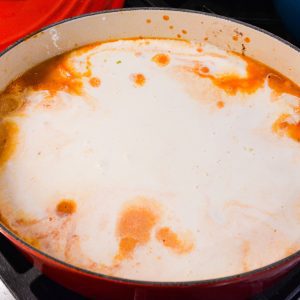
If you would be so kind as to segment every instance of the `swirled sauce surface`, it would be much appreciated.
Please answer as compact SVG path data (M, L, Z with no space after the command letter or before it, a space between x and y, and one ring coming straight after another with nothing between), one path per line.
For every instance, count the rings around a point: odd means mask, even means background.
M57 258L85 269L130 279L165 281L185 281L213 278L245 272L272 263L300 249L299 233L300 229L300 90L298 86L274 70L247 57L224 51L206 43L159 39L135 39L100 43L77 49L50 60L32 69L9 85L0 95L0 221L33 246Z

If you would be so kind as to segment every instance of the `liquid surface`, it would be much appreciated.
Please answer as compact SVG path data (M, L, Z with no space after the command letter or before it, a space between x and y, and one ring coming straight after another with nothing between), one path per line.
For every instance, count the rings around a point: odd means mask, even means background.
M3 223L30 244L61 260L89 270L130 279L158 281L185 281L215 278L249 271L277 261L300 249L300 143L300 88L275 71L246 57L224 51L209 44L194 42L158 39L134 39L95 44L78 49L52 59L34 68L12 83L0 96L0 218Z

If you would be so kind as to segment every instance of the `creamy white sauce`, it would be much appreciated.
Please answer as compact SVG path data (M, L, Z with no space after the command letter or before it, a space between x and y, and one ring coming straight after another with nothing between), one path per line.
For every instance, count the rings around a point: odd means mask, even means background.
M286 256L289 248L299 245L300 213L296 208L300 198L300 145L289 137L276 135L272 130L273 123L281 114L293 111L289 104L299 99L285 93L273 102L268 84L251 94L238 93L233 97L213 84L209 78L203 78L181 69L185 66L192 67L196 62L208 67L214 77L230 74L247 77L245 61L239 57L225 52L211 45L201 45L203 52L197 52L199 44L168 40L127 41L105 43L73 58L74 68L85 71L86 59L90 55L92 76L101 79L100 87L91 87L88 78L84 78L83 94L76 96L59 90L54 96L45 91L31 91L26 94L27 103L23 116L10 117L19 125L18 143L15 152L4 168L0 178L1 191L5 203L39 221L37 226L17 226L14 222L15 214L7 215L7 219L26 237L55 228L59 230L59 234L41 239L41 249L54 256L86 268L103 272L99 265L112 266L120 242L116 234L116 227L123 205L140 196L155 200L161 206L161 217L152 230L150 239L146 244L137 246L131 258L125 259L110 274L132 279L163 281L182 281L206 279L231 275L264 266ZM164 225L178 233L187 231L194 246L190 252L179 254L164 246L155 238L155 232ZM77 211L71 216L68 225L54 212L60 199L73 199L77 204ZM170 63L162 68L150 59L160 52L170 56ZM80 239L80 245L71 246L71 259L66 257L66 244L73 238ZM134 84L132 75L144 74L145 84L139 87ZM46 97L50 97L50 107L41 106ZM224 101L224 108L218 109L216 102ZM224 55L223 59L210 54Z

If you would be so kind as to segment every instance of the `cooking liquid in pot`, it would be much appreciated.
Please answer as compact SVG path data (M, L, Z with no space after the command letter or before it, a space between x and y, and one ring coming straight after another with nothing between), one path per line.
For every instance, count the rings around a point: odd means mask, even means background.
M132 39L95 44L78 49L52 59L34 68L12 83L0 96L0 112L2 119L0 127L0 218L6 226L35 247L61 260L89 270L130 279L162 281L183 281L215 278L253 270L278 260L300 249L300 154L300 88L277 72L244 56L226 52L206 43L161 39Z

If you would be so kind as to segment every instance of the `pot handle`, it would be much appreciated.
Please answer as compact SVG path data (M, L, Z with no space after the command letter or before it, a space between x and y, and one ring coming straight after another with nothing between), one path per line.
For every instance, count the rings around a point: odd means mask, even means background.
M147 300L147 290L143 288L142 288L138 287L140 288L135 288L134 293L134 300Z

